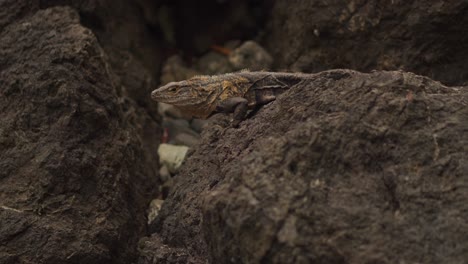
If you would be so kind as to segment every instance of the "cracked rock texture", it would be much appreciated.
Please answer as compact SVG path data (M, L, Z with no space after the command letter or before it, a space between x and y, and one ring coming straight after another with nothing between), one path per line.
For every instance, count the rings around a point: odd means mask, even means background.
M468 259L468 242L464 230L468 230L468 202L468 161L467 157L468 135L467 87L447 87L438 82L411 73L378 71L368 74L347 70L334 70L313 75L282 95L251 118L242 122L238 129L213 127L205 131L200 146L192 152L176 177L174 187L152 227L154 234L140 245L140 263L269 263L462 263ZM156 248L164 248L156 253Z
M52 7L40 10L37 1L25 1L24 5L15 1L1 1L1 12L8 15L2 16L0 34L0 152L0 263L128 263L134 259L137 241L146 231L145 209L147 205L155 194L158 165L152 161L142 144L144 133L141 127L133 125L140 118L135 115L139 108L133 99L122 95L127 93L126 88L108 63L108 58L92 31L81 25L77 11L69 7ZM154 137L158 137L158 125L153 121L147 121L153 128Z

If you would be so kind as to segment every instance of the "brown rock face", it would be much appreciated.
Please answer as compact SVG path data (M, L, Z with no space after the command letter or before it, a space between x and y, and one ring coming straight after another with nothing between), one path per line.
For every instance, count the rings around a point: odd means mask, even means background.
M144 245L140 263L160 263L150 261L149 249L164 248L154 259L163 259L169 263L176 263L182 258L189 263L318 263L442 263L461 263L468 258L468 241L463 230L468 230L468 208L466 187L468 183L467 164L468 126L467 89L444 86L427 78L404 72L377 72L365 74L347 70L336 70L321 73L299 84L259 111L256 115L242 123L239 129L220 130L215 127L206 131L199 148L192 153L176 178L174 188L153 227L156 232Z
M264 41L276 59L277 67L281 69L287 68L297 71L315 72L335 68L349 68L364 71L376 69L392 70L397 69L416 72L448 84L463 84L468 78L468 71L466 61L468 57L467 48L468 36L466 29L468 25L467 9L468 5L467 1L442 1L438 0L406 2L401 0L387 1L358 0L348 1L326 1L276 0L268 20L267 33Z
M121 100L125 89L107 62L106 55L90 30L80 25L78 13L69 7L56 7L38 11L36 5L27 6L4 0L2 6L11 16L2 21L0 32L0 221L0 263L127 263L133 259L137 240L145 231L145 209L155 191L157 163L151 162L142 146L143 131L135 124L136 103L130 99ZM159 127L154 122L148 126Z

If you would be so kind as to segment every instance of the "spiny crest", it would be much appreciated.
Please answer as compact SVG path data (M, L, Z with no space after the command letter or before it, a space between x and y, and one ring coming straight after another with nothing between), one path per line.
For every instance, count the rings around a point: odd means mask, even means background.
M201 78L199 79L210 78L216 78L231 77L231 76L236 74L237 73L247 73L251 72L250 69L246 68L238 71L227 73L220 74L214 75L196 75L190 78L191 79L196 79Z

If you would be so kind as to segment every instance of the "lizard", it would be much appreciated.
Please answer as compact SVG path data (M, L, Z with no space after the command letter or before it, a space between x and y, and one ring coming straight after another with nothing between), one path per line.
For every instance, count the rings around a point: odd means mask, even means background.
M151 98L156 101L173 105L184 113L191 115L193 117L205 119L216 113L233 113L233 119L232 126L237 127L241 121L246 118L248 111L269 103L275 100L277 96L306 78L310 78L310 74L298 73L266 72L259 72L241 71L237 72L210 76L208 75L196 76L189 79L177 82L171 82L158 88L151 93Z

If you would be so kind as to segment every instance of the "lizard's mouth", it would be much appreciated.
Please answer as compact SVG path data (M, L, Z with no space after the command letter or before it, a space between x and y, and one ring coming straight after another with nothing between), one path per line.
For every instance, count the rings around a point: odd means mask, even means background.
M191 95L177 94L170 94L161 87L161 88L154 90L151 94L151 95L152 100L159 102L170 104L178 106L182 106L195 105L200 103L200 99Z
M176 96L178 97L171 98L162 102L170 104L177 106L188 106L197 105L203 102L203 100L200 100L200 99L187 96Z

